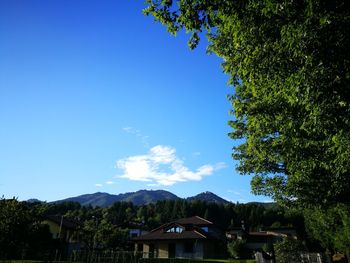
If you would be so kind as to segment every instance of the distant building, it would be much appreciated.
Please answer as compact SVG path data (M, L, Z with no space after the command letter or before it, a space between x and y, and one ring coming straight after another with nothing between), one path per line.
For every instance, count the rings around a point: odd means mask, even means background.
M255 251L260 250L266 245L270 246L286 237L290 238L297 239L296 229L287 227L273 228L266 228L260 231L247 231L240 227L235 227L237 228L232 228L226 233L226 237L228 241L241 240L245 240L245 248L251 250Z
M80 247L79 232L78 224L72 220L68 220L62 216L51 215L53 216L47 216L47 218L42 223L47 224L52 235L52 238L60 241L65 243L67 247L67 250L70 251L74 249L79 249Z
M158 258L196 258L200 259L209 258L218 258L226 248L224 244L224 235L215 227L213 223L198 216L180 219L170 223L165 224L153 230L146 234L133 238L135 245L135 251L140 253L142 252L145 258L151 257Z

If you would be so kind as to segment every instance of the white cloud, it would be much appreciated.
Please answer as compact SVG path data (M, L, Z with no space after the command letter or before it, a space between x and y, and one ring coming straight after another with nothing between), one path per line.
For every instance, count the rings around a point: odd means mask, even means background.
M104 185L97 183L99 184L95 184L96 187L102 187Z
M208 176L212 174L216 171L225 167L225 163L220 163L213 165L207 164L199 167L193 171L184 165L183 161L177 157L175 148L169 146L157 145L149 150L148 154L144 155L139 155L133 156L123 159L117 160L117 166L122 172L121 178L126 178L130 180L149 182L148 185L157 186L155 185L170 186L180 182L193 181L200 181L204 176Z
M115 183L112 181L106 181L106 184L110 185Z

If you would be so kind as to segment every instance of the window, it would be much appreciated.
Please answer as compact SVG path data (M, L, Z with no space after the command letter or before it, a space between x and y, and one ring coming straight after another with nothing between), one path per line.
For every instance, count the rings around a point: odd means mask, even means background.
M168 233L182 233L183 232L183 228L179 227L180 226L176 226L169 229L165 231Z
M206 232L210 231L209 230L208 227L201 227L202 230Z

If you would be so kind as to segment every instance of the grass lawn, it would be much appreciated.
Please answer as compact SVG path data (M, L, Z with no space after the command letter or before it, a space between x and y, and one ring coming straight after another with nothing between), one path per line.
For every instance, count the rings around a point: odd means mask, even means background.
M228 260L222 259L209 259L201 260L181 259L160 259L156 258L158 259L140 259L139 262L142 263L216 263L256 263L256 261L254 260L246 260L226 259ZM0 260L0 263L44 263L44 261L26 260ZM64 263L67 261L54 261L51 263ZM74 262L77 263L84 263L82 262Z
M235 259L207 259L203 260L187 259L162 259L156 258L158 259L142 259L141 258L140 263L256 263L256 261L252 259L245 260Z
M209 263L212 262L229 263L256 263L256 261L252 259L253 260L248 259L250 260L245 260L241 259L243 260L231 259L207 259L202 262L208 263L207 262ZM200 260L199 262L201 262Z
M229 263L256 263L256 261L252 259L246 260L241 259L243 260L232 259L230 260L220 259L208 259L204 261L207 262L212 262Z

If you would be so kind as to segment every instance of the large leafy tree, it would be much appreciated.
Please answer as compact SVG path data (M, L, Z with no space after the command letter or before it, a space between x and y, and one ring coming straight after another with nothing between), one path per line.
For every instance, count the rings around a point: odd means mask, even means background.
M347 262L350 262L350 210L349 206L338 204L338 205L327 209L326 211L319 209L307 209L305 212L305 219L307 228L310 236L319 241L323 247L331 251L340 251L344 252L347 256Z
M50 249L52 238L47 225L42 225L40 212L36 208L38 207L30 207L30 204L24 202L20 202L16 199L4 199L3 196L0 200L0 259L14 259L28 257L39 259L45 259Z
M274 243L275 258L276 262L281 263L295 263L304 262L302 259L301 252L305 252L306 250L305 246L303 245L301 241L289 238L284 238L283 240L275 244Z
M232 104L233 120L229 122L233 129L229 136L233 139L237 139L238 144L233 148L233 157L239 161L238 170L243 174L252 174L252 191L257 194L263 194L285 203L293 202L303 206L315 206L327 207L336 203L350 204L350 47L350 5L344 0L177 0L148 0L144 12L164 24L169 32L174 34L183 29L192 34L189 43L191 49L197 45L204 31L209 40L208 50L223 58L223 71L230 75L229 84L235 87L234 93L228 97Z

